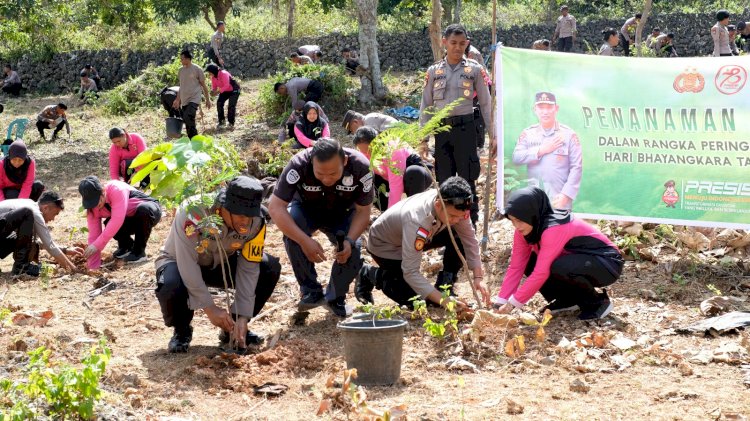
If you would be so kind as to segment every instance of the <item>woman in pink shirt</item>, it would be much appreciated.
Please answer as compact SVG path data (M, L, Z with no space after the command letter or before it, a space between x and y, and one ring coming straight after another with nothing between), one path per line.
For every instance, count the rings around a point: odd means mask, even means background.
M115 258L124 259L126 263L138 263L146 260L145 249L153 227L158 223L161 217L161 208L158 201L119 180L112 180L103 185L96 176L86 176L79 185L79 192L82 197L83 208L87 210L88 240L88 246L84 252L84 257L88 259L87 264L88 269L98 269L101 265L101 253L109 241L114 238L118 243L118 249L112 254ZM104 220L104 229L102 229L102 220Z
M211 63L205 69L211 76L212 95L219 95L216 103L218 118L218 129L223 128L225 124L224 109L224 103L228 100L227 120L229 124L229 129L234 130L236 111L236 107L240 94L241 89L239 85L228 71L224 70L220 70L216 64Z
M129 184L130 179L137 169L129 169L130 165L134 158L146 149L146 143L142 136L136 133L129 133L123 129L115 127L109 131L109 137L112 143L109 154L109 170L111 180L121 180ZM145 185L148 185L145 179Z
M374 183L377 199L374 204L379 210L384 211L400 201L404 192L408 197L423 192L432 187L433 181L431 173L432 165L428 163L426 167L423 160L415 152L408 148L402 148L393 152L389 160L383 161L378 168L373 168L374 175ZM374 128L364 125L356 130L354 138L354 146L370 160L370 144L378 134Z
M308 101L303 105L302 115L297 121L294 127L294 137L301 146L307 148L313 146L317 139L330 137L330 131L328 123L322 110L318 104L312 101Z
M579 319L584 320L604 318L613 308L605 289L598 293L596 287L602 288L612 284L620 277L624 263L620 252L612 242L594 227L584 221L575 219L566 211L553 209L545 192L535 186L514 191L509 198L505 215L514 224L515 230L510 264L495 302L501 313L509 313L514 308L523 307L538 290L547 301L546 308L553 312L580 309ZM527 278L524 283L519 283L525 274Z
M27 148L24 142L20 140L16 140L10 145L7 156L2 159L2 165L0 165L0 200L20 198L25 199L38 200L45 188L45 186L39 181L35 180L35 160L29 156Z

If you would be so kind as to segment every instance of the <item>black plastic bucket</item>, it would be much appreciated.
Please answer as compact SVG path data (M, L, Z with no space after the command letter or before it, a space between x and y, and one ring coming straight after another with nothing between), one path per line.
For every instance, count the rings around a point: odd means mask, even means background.
M352 320L339 323L338 327L343 333L345 352L345 357L348 369L356 368L358 373L355 383L359 385L390 385L396 383L400 377L402 354L403 338L407 322L403 320L373 320Z
M173 117L169 117L165 120L166 122L166 127L167 135L171 138L178 138L182 137L183 120L178 118Z

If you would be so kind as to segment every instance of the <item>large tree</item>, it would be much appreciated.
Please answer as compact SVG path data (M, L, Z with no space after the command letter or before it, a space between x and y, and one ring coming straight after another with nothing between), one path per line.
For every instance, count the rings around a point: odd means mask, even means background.
M359 95L359 102L369 104L384 98L386 94L386 89L383 83L378 52L377 31L377 12L378 0L355 0L357 11L359 30L359 63L365 72L361 77L361 87Z
M186 22L199 16L203 16L206 21L215 29L217 21L221 21L225 20L228 13L233 8L233 0L151 0L157 15L182 23Z
M441 0L432 0L432 5L431 10L432 10L429 28L429 33L434 62L442 59L443 55L443 49L441 40L442 38L441 31L442 33L441 24Z

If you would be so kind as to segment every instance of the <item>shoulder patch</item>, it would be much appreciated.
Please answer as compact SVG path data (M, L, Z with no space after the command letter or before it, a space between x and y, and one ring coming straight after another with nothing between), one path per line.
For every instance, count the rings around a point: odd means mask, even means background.
M429 236L429 230L428 230L420 226L417 230L415 240L415 251L421 251L423 250Z
M291 170L287 173L286 178L287 183L291 184L295 184L300 180L300 176L298 172L294 169L289 169Z
M364 183L368 180L372 179L373 177L373 173L371 172L369 172L363 176L360 180L360 182Z
M366 180L368 181L363 182L363 192L366 193L370 192L370 190L372 190L373 183L372 179Z
M242 249L242 255L246 260L250 262L257 263L261 262L263 253L265 239L266 229L265 224L263 227L254 238L249 241L247 241Z

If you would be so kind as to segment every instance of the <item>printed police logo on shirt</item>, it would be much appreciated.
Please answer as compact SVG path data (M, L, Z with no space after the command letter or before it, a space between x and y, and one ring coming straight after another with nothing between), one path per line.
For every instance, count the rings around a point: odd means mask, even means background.
M287 183L291 184L295 184L300 180L300 176L298 172L296 170L292 169L287 173L286 179Z
M353 176L349 175L350 176L345 176L342 180L343 185L346 186L352 186L353 184Z

